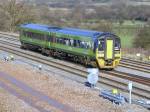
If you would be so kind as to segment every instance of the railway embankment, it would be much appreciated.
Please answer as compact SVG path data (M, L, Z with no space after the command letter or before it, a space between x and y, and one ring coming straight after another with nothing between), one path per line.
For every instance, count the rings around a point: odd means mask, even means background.
M0 71L7 72L5 73L9 74L13 77L31 87L45 94L50 97L52 97L63 104L65 104L72 108L76 111L99 112L100 111L108 112L106 111L113 112L127 112L131 110L135 111L136 112L140 112L142 111L147 112L147 110L135 105L130 105L126 104L121 106L114 105L110 102L100 97L99 96L99 91L96 91L89 88L85 87L83 83L86 79L85 73L87 75L86 68L77 64L75 64L57 59L55 59L43 56L40 54L32 52L25 50L21 50L18 43L18 40L12 38L12 42L7 43L9 39L10 41L11 34L9 37L7 34L7 39L2 39L1 44L3 44L0 49L5 50L11 54L15 53L17 56L17 60L10 62L11 61L6 62L5 63L4 58L1 54L0 58L0 65ZM146 96L146 98L149 98L149 87L144 88L146 87L145 86L149 85L149 79L146 83L145 81L147 81L140 76L134 77L130 76L126 76L130 74L119 73L117 74L115 73L111 74L110 72L106 72L106 74L102 73L100 73L100 86L101 88L103 84L106 85L105 84L109 86L107 89L111 89L110 85L111 86L120 89L123 93L123 89L126 95L127 89L127 79L130 79L136 82L134 82L133 94L142 95L141 97ZM54 109L50 106L46 103L45 103L39 101L35 101L36 105L40 105L43 108L49 111ZM36 62L41 62L45 68L46 66L52 69L50 71L42 70L43 71L38 70L38 63L35 67ZM84 75L84 81L82 76L76 76L79 78L74 78L74 77L73 73L80 74ZM25 105L28 105L28 109L29 108L34 108L31 106L26 101ZM32 63L31 61L27 61L27 57L28 58L35 61L37 61ZM24 105L24 99L20 100L23 104ZM14 96L17 99L16 106L19 99L18 98ZM140 66L135 65L136 69ZM4 45L6 46L6 44L8 48L5 48ZM8 95L11 95L8 90ZM4 103L7 107L7 103L8 102ZM22 107L15 106L14 108L18 107L18 108ZM55 62L56 63L52 64L54 60ZM6 38L6 35L4 35L4 38ZM25 60L22 60L23 56ZM26 64L22 63L26 61ZM59 70L63 68L65 72L63 70ZM7 91L3 89L2 89L2 91ZM104 86L102 87L106 89L105 87L105 86ZM10 99L8 98L8 100L12 100ZM33 109L33 111L37 111L35 110ZM33 96L32 93L31 96ZM63 67L60 66L62 65ZM141 68L144 69L146 68ZM141 85L144 84L146 85Z
M148 110L147 110L142 107L134 105L130 105L126 104L121 106L115 105L108 101L98 96L99 92L91 90L90 88L86 87L82 84L64 77L60 77L59 75L50 73L45 71L41 71L34 67L27 64L16 63L10 62L6 62L2 60L1 62L0 60L0 71L4 72L10 75L16 79L24 83L34 89L50 97L51 97L60 102L67 105L75 110L75 111L80 112L128 112L128 110L135 110L135 112L139 112L143 111L144 112L148 112ZM35 112L38 111L28 105L28 103L26 103L22 100L18 99L17 97L13 96L13 98L10 98L11 94L12 93L6 92L6 95L7 101L10 100L10 104L9 102L5 102L2 100L0 100L4 103L3 107L7 106L9 111L19 110L23 108L23 107L18 105L28 106L23 109L28 112L28 108L31 112ZM49 111L54 109L56 111L54 108L46 103L40 102L41 101L37 101L34 103L41 106L45 109ZM17 99L15 105L10 105L13 99ZM4 98L2 96L5 94L0 94L1 95L2 95L0 98ZM2 89L1 89L1 91L7 91Z

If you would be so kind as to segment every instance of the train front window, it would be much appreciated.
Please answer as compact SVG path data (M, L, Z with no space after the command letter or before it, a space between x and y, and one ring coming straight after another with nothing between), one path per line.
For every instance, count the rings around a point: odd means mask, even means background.
M99 51L103 51L104 49L104 39L100 39L98 43L98 49Z
M120 50L121 46L120 44L120 40L121 39L117 38L115 40L115 50Z

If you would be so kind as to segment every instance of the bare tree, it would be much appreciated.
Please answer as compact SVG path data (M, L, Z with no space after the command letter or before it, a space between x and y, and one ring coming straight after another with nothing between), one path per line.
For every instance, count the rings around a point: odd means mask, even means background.
M31 8L30 10L31 7L26 6L25 3L21 2L17 2L17 0L6 0L0 3L0 8L4 15L7 20L8 30L14 32L16 30L16 26L19 24L33 20L33 16L31 12ZM2 19L1 22L3 22Z
M84 5L77 4L73 10L72 11L72 19L73 19L80 22L84 19L86 10L84 9L86 9Z

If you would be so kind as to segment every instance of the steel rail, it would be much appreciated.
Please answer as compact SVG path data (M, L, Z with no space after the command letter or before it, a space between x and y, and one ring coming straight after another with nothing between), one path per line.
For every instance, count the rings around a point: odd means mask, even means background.
M143 72L148 73L150 73L150 66L149 68L147 67L146 67L139 65L135 64L137 65L131 63L123 62L122 61L119 65L119 66L127 68L132 69Z
M128 59L129 58L122 58L121 62L120 62L119 66L127 68L136 70L147 73L150 73L150 69L149 66L150 68L150 63L145 63L140 61ZM15 38L18 36L13 37L9 37L13 35L9 34L8 33L9 36L6 35L8 34L4 34L1 36L6 36L4 35L8 36L6 38L7 40L11 40L14 41L19 42L19 38ZM0 37L0 38L4 38L5 37ZM0 35L2 34L1 32Z
M20 48L18 47L20 47L18 43L18 45L12 43L7 41L4 41L11 44L14 46L16 45L16 47ZM138 67L137 70L139 70ZM130 68L132 67L127 67ZM124 66L123 64L122 66ZM143 71L142 69L141 71Z
M144 77L138 75L127 73L122 72L118 71L114 70L116 71L108 71L104 73L108 73L114 76L116 76L121 77L121 78L130 80L136 82L149 86L150 86L150 78Z
M122 72L117 71L113 71L111 72L107 72L108 73L112 75L115 75L119 77L126 78L126 79L141 83L141 84L150 85L150 79L148 78L147 78L140 76L132 74L130 74ZM19 48L19 46L14 44L10 45L13 46L14 48L14 46L18 48ZM74 69L79 70L80 70L81 73L83 70L81 70L78 68L74 67ZM83 71L85 72L86 75L87 73L87 71ZM5 44L4 41L3 44ZM64 64L61 65L64 66ZM56 63L55 61L54 63ZM69 67L68 65L67 67ZM9 41L9 43L10 43L10 42ZM32 54L32 56L33 56L33 55ZM118 76L118 74L119 74L119 75ZM121 74L121 75L120 76L120 74ZM105 73L106 73L106 72L105 72Z
M2 50L13 53L14 54L27 58L32 60L37 61L44 64L49 65L47 66L52 66L56 68L60 69L64 71L66 71L70 73L78 75L83 77L87 77L87 71L86 71L82 69L82 70L76 67L77 68L73 67L71 68L70 66L62 64L63 63L59 63L59 66L56 66L56 62L54 61L53 60L54 64L53 64L50 62L48 62L52 60L47 60L40 57L31 55L31 53L25 54L24 52L20 50L20 51L15 48L11 48L13 47L9 48L7 45L7 47L3 45L0 45ZM121 82L115 81L112 79L111 79L104 77L102 78L101 76L101 80L99 82L104 84L113 86L114 87L121 88L119 89L124 90L125 87L122 88L118 87L117 86L112 84L111 82L115 82L120 84L118 85L122 85L127 86L126 84L121 84ZM134 88L136 88L135 90L139 92L133 92L135 95L150 99L150 98L149 94L148 96L144 94L145 95L141 95L141 89L137 87ZM142 88L142 91L146 92L144 93L149 93L150 91L148 90L143 90Z
M145 65L150 67L150 61L148 62L137 60L129 58L123 57L123 61L130 62L137 64L140 64L145 66Z
M144 61L132 60L126 60L128 59L121 57L124 59L120 61L123 63L125 63L136 64L141 66L145 66L146 65L148 67L150 67L150 63L142 62Z
M144 84L149 85L149 82L148 81L150 80L148 77L147 79L141 76L130 74L125 73L121 72L123 73L119 72L122 74L124 74L124 79L126 75L126 77L129 77L127 78L133 81L139 82L140 80L140 83ZM7 41L2 41L4 42L2 43L5 44L5 42L9 43L10 45L11 43L11 46L19 48L20 46ZM116 73L120 71L114 71L116 72L111 74L114 75L114 74L117 75L119 75ZM131 77L132 75L132 79ZM77 70L78 70L78 69L77 68ZM121 77L121 76L120 75L120 77ZM123 79L123 76L122 77ZM139 80L138 81L138 79L139 79Z

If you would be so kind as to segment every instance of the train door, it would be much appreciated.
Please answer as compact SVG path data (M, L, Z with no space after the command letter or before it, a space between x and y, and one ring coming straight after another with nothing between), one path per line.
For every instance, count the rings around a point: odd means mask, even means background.
M113 59L114 55L114 48L113 50L114 46L114 41L112 39L106 38L106 43L105 41L106 45L105 43L105 50L106 48L105 53L105 59L108 60Z
M114 41L112 39L106 38L105 47L105 59L108 60L115 58L114 57Z

